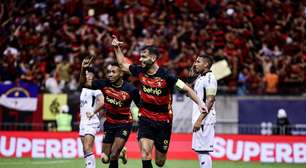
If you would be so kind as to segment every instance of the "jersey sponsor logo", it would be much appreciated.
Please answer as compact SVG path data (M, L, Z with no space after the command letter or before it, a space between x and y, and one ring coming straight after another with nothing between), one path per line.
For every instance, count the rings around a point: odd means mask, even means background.
M162 94L162 90L157 88L145 87L147 86L142 85L142 88L143 92L147 93L148 94L157 95L158 96Z
M107 102L113 105L117 106L122 107L123 105L122 101L118 100L117 99L106 96L106 98L105 98Z

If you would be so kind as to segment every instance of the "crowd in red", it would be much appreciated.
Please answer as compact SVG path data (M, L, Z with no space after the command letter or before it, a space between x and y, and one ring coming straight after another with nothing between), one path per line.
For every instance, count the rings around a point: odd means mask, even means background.
M231 75L219 81L219 93L226 93L242 95L253 94L299 94L305 92L305 65L304 61L306 57L305 23L306 1L292 0L238 0L137 0L96 0L92 1L72 0L34 0L30 1L20 0L0 1L0 82L23 80L36 83L41 87L42 92L49 92L56 93L77 91L81 62L84 57L90 55L97 55L94 67L95 67L99 78L103 77L104 65L115 58L111 44L111 35L116 34L120 40L125 42L124 50L125 54L130 61L138 63L139 51L144 45L158 45L162 56L159 61L160 65L168 67L175 72L185 81L188 77L188 73L193 62L198 55L205 53L214 57L215 61L226 59L230 66L232 71Z

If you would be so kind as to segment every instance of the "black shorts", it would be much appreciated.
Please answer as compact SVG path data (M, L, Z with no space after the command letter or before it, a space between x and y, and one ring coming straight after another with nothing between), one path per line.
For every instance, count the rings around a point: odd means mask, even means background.
M116 137L119 137L127 141L131 131L132 127L132 123L124 124L113 124L105 122L103 126L104 126L104 133L105 135L103 139L103 143L113 143Z
M142 117L140 117L139 120L138 140L138 141L142 138L146 138L150 139L154 141L154 145L157 150L162 153L167 153L169 147L171 134L172 128L172 124L168 122L162 122L164 121L158 122L160 121L154 121L150 119Z

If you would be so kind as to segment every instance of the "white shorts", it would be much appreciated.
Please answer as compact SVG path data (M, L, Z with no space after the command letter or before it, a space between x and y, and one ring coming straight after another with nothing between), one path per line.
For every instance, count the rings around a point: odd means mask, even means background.
M96 134L100 129L100 122L92 123L90 123L80 122L79 131L79 135L81 136L85 136L87 134L91 134L89 135L95 136Z
M215 130L214 129L215 124L213 123L209 124L203 124L200 129L196 132L193 133L192 138L192 149L197 152L211 152L213 151L214 139Z

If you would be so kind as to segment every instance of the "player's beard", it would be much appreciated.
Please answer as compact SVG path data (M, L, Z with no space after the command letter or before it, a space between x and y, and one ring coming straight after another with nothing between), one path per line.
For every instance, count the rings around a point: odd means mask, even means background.
M144 71L147 71L152 67L155 62L156 61L148 60L146 64L145 65L144 69L146 70Z

